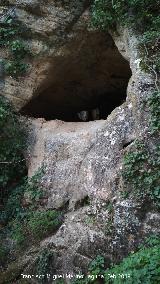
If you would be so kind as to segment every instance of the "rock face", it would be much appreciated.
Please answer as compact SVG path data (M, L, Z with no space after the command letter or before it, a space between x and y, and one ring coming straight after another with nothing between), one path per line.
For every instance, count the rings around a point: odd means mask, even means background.
M153 232L159 232L158 221L160 217L155 207L147 206L144 200L140 201L133 198L124 199L121 194L124 190L124 181L122 177L123 161L124 154L134 149L134 141L144 139L149 147L157 143L150 134L149 125L149 110L144 103L146 99L154 91L154 78L142 71L139 65L141 57L138 51L138 37L131 32L123 29L114 34L105 35L86 27L89 21L88 6L88 1L65 1L63 6L63 1L13 1L9 1L15 9L15 15L31 29L31 38L27 39L32 49L38 56L31 63L30 73L21 80L15 80L11 77L6 78L3 93L6 97L10 98L17 108L26 114L40 118L32 120L28 137L28 166L29 176L33 176L40 167L44 166L44 174L41 181L47 197L45 204L46 209L57 209L66 208L64 222L58 231L52 236L42 241L38 250L47 247L56 254L54 266L57 273L78 272L85 272L88 264L96 255L101 254L110 261L121 259L136 248L139 242L147 235ZM84 109L91 109L98 105L96 94L98 94L98 103L105 94L106 119L84 122L78 122L68 114L63 117L65 121L56 119L50 121L52 108L55 118L59 118L67 109L67 113L80 111ZM71 82L75 84L69 89ZM59 108L59 112L56 112L55 108ZM102 99L101 104L105 103Z
M129 251L134 251L141 240L147 235L153 232L159 232L159 226L157 226L159 214L155 213L155 209L146 208L144 201L138 202L133 198L124 200L121 195L124 186L121 173L123 165L123 157L126 152L134 148L134 141L138 138L142 139L145 133L140 130L144 127L141 123L137 128L138 124L135 107L131 101L128 101L111 113L107 120L101 120L85 123L65 122L57 120L53 121L35 120L33 122L29 140L35 142L30 143L32 146L30 153L29 175L31 176L42 166L44 166L45 173L41 181L44 187L45 192L48 197L45 205L46 209L60 209L66 207L66 213L64 223L55 235L47 239L41 243L41 248L48 247L56 256L55 268L58 273L67 273L68 271L72 273L85 272L88 264L97 254L102 255L111 260L116 261L127 255ZM156 220L151 225L149 216Z
M62 1L17 1L11 0L1 6L2 15L1 20L2 24L5 19L5 15L10 15L16 20L20 21L29 31L25 36L28 45L35 56L34 60L30 63L30 70L28 76L18 81L8 77L5 81L5 87L3 91L8 98L10 98L17 108L21 108L28 101L34 96L37 90L44 82L48 77L48 71L51 65L52 55L60 52L59 47L68 41L68 29L70 31L88 5L88 1L66 1L66 4ZM4 57L8 56L4 51Z
M29 48L33 56L28 59L29 69L25 77L22 77L17 80L9 76L5 78L5 84L3 90L3 94L11 100L17 109L22 109L22 113L26 113L38 117L46 117L46 119L53 119L57 118L66 120L68 113L94 107L100 99L107 95L113 105L115 99L119 100L119 103L125 99L125 94L128 81L131 75L131 71L127 62L118 51L113 40L109 34L88 28L89 20L89 13L87 9L89 5L88 1L51 1L44 1L41 4L34 1L9 1L8 7L2 7L4 14L13 16L15 22L19 21L29 32L23 35L23 40ZM8 54L3 49L4 57L7 58ZM67 119L71 121L74 119L72 115Z

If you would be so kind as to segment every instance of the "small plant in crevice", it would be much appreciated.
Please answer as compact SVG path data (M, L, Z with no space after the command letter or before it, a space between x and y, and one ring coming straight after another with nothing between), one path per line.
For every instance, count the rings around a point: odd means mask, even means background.
M47 274L49 275L53 274L54 269L53 264L54 266L54 261L55 257L53 252L48 248L43 248L42 251L39 252L36 262L35 266L36 273L37 275L41 275L43 276L42 278L38 280L38 282L43 284L44 283L50 283L50 278L47 278Z
M111 201L108 201L106 205L106 209L110 215L111 214L112 214L114 210L114 207Z
M93 225L96 221L94 217L95 216L90 216L86 215L85 220L84 219L85 224L89 225Z
M122 196L126 198L133 195L136 200L143 199L143 200L147 199L151 201L158 207L160 206L160 188L159 184L160 180L160 171L159 167L160 155L160 146L156 146L151 150L147 148L147 146L139 141L136 141L135 145L135 149L127 153L124 157L124 166L122 175L126 184L126 188Z
M89 274L91 274L96 279L97 276L99 275L99 276L104 274L105 262L105 260L103 256L99 255L97 255L97 256L90 264L88 270Z
M91 261L88 267L88 270L86 274L81 278L75 277L77 278L73 281L71 282L74 284L81 284L98 283L104 283L103 281L105 269L105 260L103 256L99 255L97 255L96 258Z
M110 235L113 234L114 229L113 218L114 217L110 217L105 226L105 233L106 235Z
M3 26L0 29L0 47L4 48L8 48L9 54L8 58L5 63L5 68L6 74L16 78L20 76L25 75L28 69L28 65L25 61L25 60L27 56L31 56L31 53L28 48L24 41L21 38L24 33L25 30L21 23L20 23L15 19L10 16L8 16L4 22Z
M114 208L113 204L109 201L107 204L106 208L108 212L108 219L105 226L105 234L110 235L114 232L114 225L113 221L114 213Z
M149 98L147 102L150 109L151 115L150 121L150 125L152 133L156 133L160 131L160 91L155 91Z
M40 200L44 198L45 196L44 190L42 188L40 181L44 173L44 168L42 167L41 166L31 178L27 178L25 184L25 195L28 199L29 197L30 202L32 205L32 207L36 207L39 204Z

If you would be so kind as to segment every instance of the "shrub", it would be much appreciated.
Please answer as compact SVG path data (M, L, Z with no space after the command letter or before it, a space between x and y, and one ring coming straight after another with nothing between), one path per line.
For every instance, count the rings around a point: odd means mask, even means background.
M26 169L24 160L23 153L25 146L25 134L21 124L18 116L9 103L0 95L0 129L1 127L0 141L0 186L2 190L2 198L6 196L7 192L7 187L13 186L13 184L17 184L18 179L24 175Z
M25 214L25 210L22 206L21 201L23 197L24 193L24 188L25 190L23 183L22 184L12 189L8 197L9 198L6 198L4 207L2 212L1 219L2 222L6 223L6 224L14 219L20 219L20 220L24 218Z
M144 244L139 247L137 252L131 254L127 257L122 260L119 264L115 265L113 264L111 268L105 269L104 268L105 265L103 256L97 256L97 258L91 262L89 266L88 273L84 278L73 281L73 283L80 284L94 283L94 284L98 283L111 284L138 284L136 283L143 284L160 284L160 256L159 258L160 252L160 238L156 236L152 236L146 240ZM95 277L89 278L88 276L90 274Z
M99 275L99 276L104 274L105 261L103 256L99 255L90 263L88 271L89 271L89 275L90 274L96 278L97 275Z
M16 219L14 219L11 224L11 238L15 241L16 245L16 249L18 249L25 246L26 244L26 233L24 224Z
M151 31L158 31L160 24L160 19L158 11L159 6L160 2L159 0L154 1L152 0L94 0L92 8L92 22L94 26L104 29L112 28L118 23L124 25L135 26L141 31L145 29L146 33L148 26Z
M145 246L141 246L137 253L131 254L122 261L119 265L115 265L110 269L105 272L105 283L120 284L124 283L129 284L145 283L146 284L156 284L160 283L160 239L157 238L149 239Z
M37 170L37 172L30 178L28 178L25 184L25 194L27 194L34 207L39 203L40 199L42 199L44 196L44 191L42 189L42 185L41 187L40 181L42 177L44 171L43 167L42 167Z
M26 73L26 72L28 68L27 64L22 62L18 59L14 59L16 60L9 61L6 63L5 64L5 70L7 75L10 75L17 78L19 76Z
M27 223L26 224L29 230L35 239L40 239L48 235L53 232L61 225L62 219L60 213L54 210L50 210L46 211L36 211L29 214Z
M17 21L13 18L9 16L10 17L7 17L4 23L4 27L0 28L0 47L3 47L8 48L10 60L6 60L5 64L5 68L6 74L16 78L19 76L23 75L27 72L28 68L28 63L27 65L24 61L25 57L31 54L28 48L22 39L20 39L20 38L24 32L25 28L21 26L23 25Z
M18 249L22 247L27 246L31 243L38 241L52 233L53 233L58 229L62 222L62 217L60 213L54 210L42 211L31 211L29 210L25 212L25 214L21 217L23 218L13 218L9 224L9 228L11 233L11 237L15 242L17 250Z

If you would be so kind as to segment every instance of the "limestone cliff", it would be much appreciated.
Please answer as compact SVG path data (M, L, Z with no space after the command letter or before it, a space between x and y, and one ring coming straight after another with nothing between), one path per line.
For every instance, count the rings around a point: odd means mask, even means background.
M34 261L38 252L45 248L49 248L54 254L54 272L59 273L71 273L86 272L88 264L97 255L102 255L110 262L120 260L130 252L135 250L139 243L149 234L160 232L159 224L160 216L155 205L145 197L140 199L134 192L132 184L126 184L124 177L124 156L128 153L136 151L136 141L143 143L150 153L154 155L154 147L159 143L159 137L152 135L150 128L150 112L146 101L155 89L155 79L154 74L145 72L141 67L140 62L142 56L138 48L139 40L138 35L131 30L119 27L116 32L104 32L96 30L90 26L90 1L42 1L10 0L1 7L2 11L1 22L3 22L6 13L10 13L17 19L30 31L26 35L24 31L23 39L29 47L34 56L28 59L29 68L26 75L17 79L11 76L4 76L1 93L9 99L20 113L29 121L27 131L28 147L26 155L29 177L33 176L39 168L43 167L44 171L41 184L45 193L45 200L42 208L46 210L52 209L63 210L64 214L63 223L55 233L28 250L23 258L21 272L31 274ZM100 120L95 120L84 122L78 119L77 113L84 110L89 111L98 107L100 111ZM2 58L8 58L7 51L2 49ZM124 199L126 190L131 193ZM31 282L26 283L37 283L35 279Z

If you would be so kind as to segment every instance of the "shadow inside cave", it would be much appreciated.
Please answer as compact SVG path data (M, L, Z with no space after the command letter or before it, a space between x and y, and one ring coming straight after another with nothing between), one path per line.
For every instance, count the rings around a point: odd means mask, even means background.
M54 58L50 68L47 73L46 78L29 103L24 106L21 112L24 115L37 118L42 117L48 120L52 120L56 119L68 122L91 121L101 119L106 119L109 114L118 106L119 106L125 101L128 82L131 76L131 72L129 64L122 56L115 45L113 39L108 35L102 32L93 32L86 38L82 47L81 50L73 52L67 56Z

